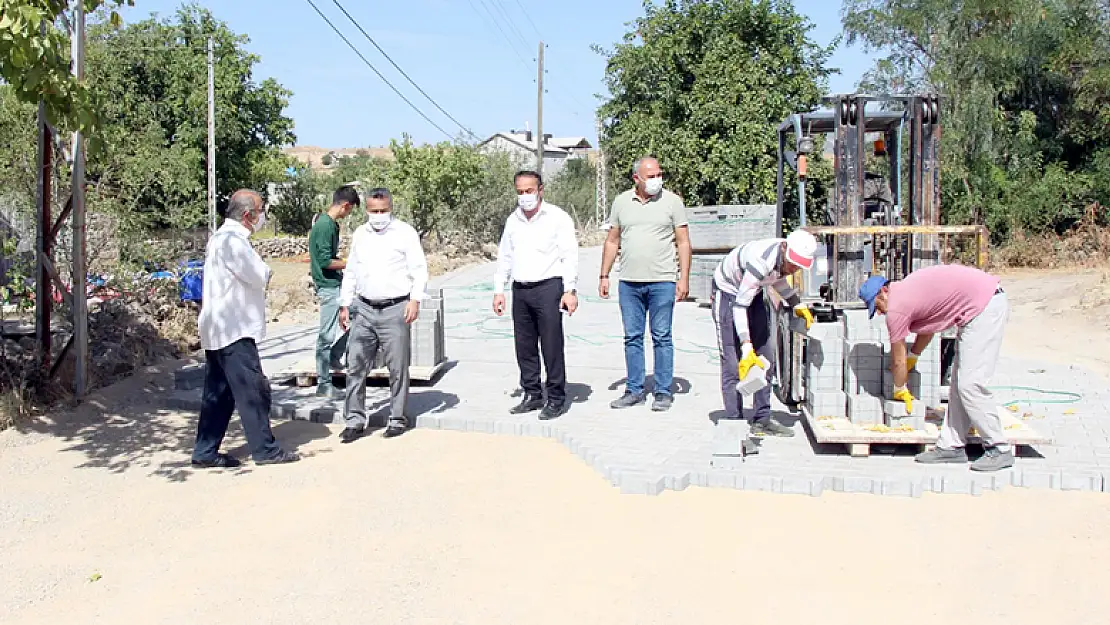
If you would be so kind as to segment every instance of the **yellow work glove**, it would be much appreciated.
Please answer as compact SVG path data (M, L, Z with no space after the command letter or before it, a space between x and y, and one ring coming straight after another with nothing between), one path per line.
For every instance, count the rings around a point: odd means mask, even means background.
M795 316L804 320L806 324L806 330L808 331L811 327L814 321L812 314L808 306L800 304L795 306L793 310Z
M912 413L912 410L914 398L905 386L902 386L895 389L892 397L894 400L903 401L906 408L907 414Z
M764 364L759 358L750 342L745 342L742 347L742 356L739 363L738 370L738 375L740 380L744 380L753 366L764 368Z
M912 352L908 352L906 367L907 365L907 371L910 371L914 369L916 365L920 355Z

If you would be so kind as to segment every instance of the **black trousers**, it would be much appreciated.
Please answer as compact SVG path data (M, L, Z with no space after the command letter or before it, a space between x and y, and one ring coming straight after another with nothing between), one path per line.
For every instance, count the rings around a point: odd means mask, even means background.
M548 403L562 404L566 398L564 339L560 303L563 293L563 283L561 278L553 278L539 282L526 284L514 282L512 309L517 363L520 370L520 384L526 394L533 397L542 397L540 362L541 349L547 377L546 387Z
M271 390L269 381L263 372L256 344L253 339L245 338L219 350L206 350L206 374L193 458L199 461L211 460L216 457L225 435L233 412L238 409L243 428L252 457L257 461L276 457L281 451L270 427Z

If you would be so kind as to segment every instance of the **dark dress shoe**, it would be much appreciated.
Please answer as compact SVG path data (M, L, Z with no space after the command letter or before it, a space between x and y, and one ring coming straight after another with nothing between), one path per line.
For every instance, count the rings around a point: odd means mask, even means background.
M192 466L199 468L235 468L241 465L240 461L229 455L224 453L219 453L215 458L208 460L201 460L191 459Z
M347 427L340 433L340 439L342 443L349 443L355 441L363 435L366 430L362 427L353 428L351 427Z
M295 453L287 451L281 451L279 454L271 458L255 461L255 464L260 465L282 464L295 462L300 460L300 456Z
M544 408L545 404L544 399L540 397L525 395L520 404L516 405L509 410L510 414L523 414Z
M389 425L382 434L383 438L392 438L400 435L406 432L407 428L401 425Z
M562 415L566 410L566 404L565 403L547 403L543 408L539 416L539 420L548 420L556 418Z

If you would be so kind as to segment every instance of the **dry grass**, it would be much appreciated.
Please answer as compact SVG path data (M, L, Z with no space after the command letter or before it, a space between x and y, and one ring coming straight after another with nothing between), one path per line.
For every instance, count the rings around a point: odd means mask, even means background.
M991 255L991 266L997 268L1016 268L1049 269L1071 267L1097 267L1110 263L1110 227L1102 225L1105 208L1096 203L1087 208L1084 218L1071 230L1063 235L1015 233L1007 243L992 250Z

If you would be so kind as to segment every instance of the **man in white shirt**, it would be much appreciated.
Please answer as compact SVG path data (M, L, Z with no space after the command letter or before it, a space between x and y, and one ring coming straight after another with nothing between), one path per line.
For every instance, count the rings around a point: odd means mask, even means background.
M722 393L727 420L743 418L741 397L735 386L754 367L764 367L758 356L763 356L770 363L775 363L775 348L771 341L771 317L764 293L765 287L773 288L793 311L794 315L803 319L808 329L813 322L812 314L786 277L813 265L817 244L813 234L797 229L787 237L751 241L732 250L718 265L714 273L711 298L712 315L717 328L720 356ZM771 388L770 384L753 394L753 407L747 418L752 436L794 437L793 430L774 421L771 416Z
M202 306L198 324L202 347L206 353L206 374L201 408L191 465L206 468L231 468L240 465L239 460L219 451L233 412L238 409L250 452L256 464L274 464L292 462L300 459L295 453L283 451L276 441L270 426L271 391L270 384L261 367L257 343L265 337L266 314L266 289L272 272L249 243L249 236L260 229L265 222L262 197L254 191L240 189L230 198L224 222L207 244L204 270Z
M543 200L543 185L541 175L533 171L520 171L514 178L517 195L517 208L508 218L500 242L494 284L493 310L499 317L505 311L505 285L511 275L513 299L512 314L514 325L515 348L523 395L521 403L509 411L515 415L541 409L540 419L553 419L566 411L566 385L562 310L572 315L578 307L576 288L578 264L578 245L574 220L559 207ZM540 350L547 376L545 403L540 372Z
M418 233L408 224L394 218L392 211L392 196L386 188L370 190L365 200L368 222L354 232L340 293L340 324L344 330L351 328L348 340L348 370L345 407L346 427L339 437L346 444L363 436L368 421L365 411L366 377L375 362L379 349L383 350L389 377L391 397L391 411L384 437L389 438L405 433L408 424L405 412L409 388L410 326L417 318L428 279L427 264Z

